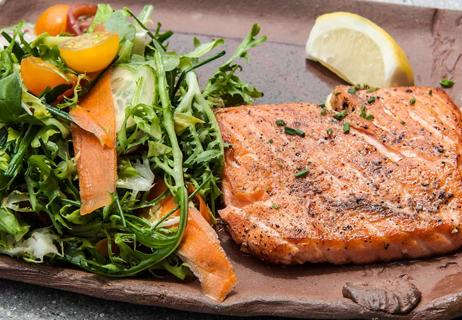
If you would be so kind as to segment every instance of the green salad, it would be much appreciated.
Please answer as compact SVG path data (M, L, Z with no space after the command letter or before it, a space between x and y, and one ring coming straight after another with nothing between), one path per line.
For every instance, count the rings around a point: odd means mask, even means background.
M198 199L204 199L211 217L215 217L221 194L220 184L225 148L213 110L217 108L251 103L263 94L239 78L240 60L247 57L248 50L265 41L265 36L258 36L260 29L256 24L233 53L227 55L219 49L225 41L218 39L204 43L194 37L192 51L183 53L170 51L167 43L174 33L161 31L160 23L154 28L150 19L154 8L148 5L137 15L127 8L115 10L108 4L101 4L88 10L85 17L67 20L68 26L58 30L49 18L41 16L35 27L36 36L31 37L33 27L22 22L1 31L4 45L0 50L0 191L2 201L0 209L0 253L21 258L29 262L65 263L101 275L113 277L134 276L146 271L156 274L163 270L183 280L189 274L188 266L176 254L187 224L188 208L199 207ZM110 181L110 165L96 161L89 168L78 162L90 153L93 148L115 153L115 190L109 194L110 202L82 213L84 198L95 196L98 186ZM98 83L109 77L115 120L113 128L102 127L94 116L90 99L98 100ZM222 61L211 77L200 84L195 70L215 60ZM76 137L97 138L100 144L76 150ZM157 213L167 197L174 199L175 207L166 214ZM91 181L90 185L81 185L85 175L94 176L103 168L108 172L99 172L102 181ZM114 144L103 142L113 132ZM76 111L82 106L83 121ZM156 186L165 187L156 193Z

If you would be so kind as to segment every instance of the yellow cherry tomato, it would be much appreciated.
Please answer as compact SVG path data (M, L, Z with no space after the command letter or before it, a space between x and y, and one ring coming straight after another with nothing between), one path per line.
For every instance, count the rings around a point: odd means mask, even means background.
M58 4L48 8L44 11L40 15L36 22L35 29L35 33L38 35L45 32L53 36L66 32L67 27L68 11L70 6L65 4Z
M40 58L32 56L24 58L21 62L21 76L23 83L29 92L37 96L44 92L45 89L49 88L51 89L59 85L66 84L72 84L74 79L71 77L64 74L54 65Z
M107 32L93 32L71 38L60 45L60 53L62 58L68 67L78 72L95 72L100 71L107 67L114 59L118 53L119 45L119 38L117 33Z

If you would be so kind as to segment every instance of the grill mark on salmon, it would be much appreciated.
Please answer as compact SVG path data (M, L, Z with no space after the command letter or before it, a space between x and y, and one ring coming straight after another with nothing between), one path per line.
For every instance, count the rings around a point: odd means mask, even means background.
M362 90L350 95L346 86L336 87L331 103L333 110L323 117L317 105L299 104L248 106L223 109L216 112L224 140L233 146L226 151L223 187L225 206L220 212L234 240L245 250L266 261L288 264L310 262L361 263L423 257L452 251L462 246L462 234L459 230L462 211L461 118L460 111L442 90L422 87L381 89L373 93ZM274 121L281 118L289 126L305 131L305 137L287 135ZM343 121L333 120L333 113L344 110L349 114ZM361 106L367 106L367 113L374 116L372 122L360 117ZM342 133L342 124L346 120L352 126L349 134ZM294 173L307 168L306 176L297 178ZM330 127L334 132L331 137L325 133ZM414 104L410 103L411 98L417 99ZM377 98L371 103L370 96Z

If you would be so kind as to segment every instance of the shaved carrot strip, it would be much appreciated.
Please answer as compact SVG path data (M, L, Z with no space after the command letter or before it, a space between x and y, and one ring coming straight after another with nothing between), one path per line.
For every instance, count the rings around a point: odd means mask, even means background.
M198 193L196 194L196 198L199 202L199 211L204 219L210 224L212 224L212 214L205 201L202 196Z
M99 118L96 118L97 114L94 112L80 106L76 106L70 113L72 120L82 129L93 134L99 141L102 145L110 148L114 148L114 141L112 138L110 133L105 130L103 126L99 124Z
M160 208L160 217L163 217L169 213L174 209L176 208L176 203L173 197L172 196L168 196L168 197L163 200L162 200ZM177 210L171 215L175 216L179 215L179 210Z
M200 194L196 192L195 197L199 204L199 211L204 218L209 224L213 224L213 219L212 214L206 202ZM149 194L148 200L154 199L160 195L167 190L167 187L162 179L155 182L155 183ZM196 190L193 185L188 186L188 193L192 193ZM170 200L166 199L165 201L169 200L168 201L168 205L163 204L162 208L168 207L172 211ZM162 217L169 212L168 211L164 212L161 209L160 216ZM143 216L148 217L149 215L149 210L145 210Z
M167 188L163 179L156 179L153 187L150 191L149 193L148 200L152 200L159 196L168 189Z
M232 265L226 255L214 230L200 212L193 208L189 208L188 215L188 221L182 241L178 249L177 253L190 267L201 283L202 289L205 294L215 300L223 301L229 293L235 286L237 282L237 278ZM160 211L161 218L177 207L173 197L170 196L162 201ZM173 214L178 215L178 210Z
M79 105L70 111L70 115L72 119L80 128L93 134L97 137L101 144L112 149L115 144L115 125L112 127L112 113L115 117L114 105L110 83L110 72L107 72L98 82L95 86ZM93 73L89 75L90 80L95 80L99 73ZM103 95L96 93L101 90L106 90ZM111 105L113 111L108 114L107 112Z
M208 296L222 302L235 286L237 282L237 278L232 265L227 257L225 252L222 248L217 235L214 230L195 208L190 208L188 214L188 222L182 242L177 252L180 257L188 264L201 283L203 292Z
M207 204L203 198L199 193L196 193L195 197L196 199L199 203L199 211L206 221L210 224L212 224L213 220L212 218L212 214ZM195 190L195 188L191 185L190 187L189 185L188 191L189 193L193 193Z
M111 194L115 192L116 178L116 158L115 141L116 137L115 128L115 112L110 81L110 72L107 72L96 84L95 86L82 101L80 107L75 109L70 113L78 116L85 115L78 119L85 119L87 127L95 128L99 127L104 128L105 135L99 136L105 143L101 144L98 138L93 134L91 130L87 131L77 126L72 126L72 131L74 151L77 162L77 168L79 179L81 206L80 213L83 215L88 214L100 208L110 204L112 200Z

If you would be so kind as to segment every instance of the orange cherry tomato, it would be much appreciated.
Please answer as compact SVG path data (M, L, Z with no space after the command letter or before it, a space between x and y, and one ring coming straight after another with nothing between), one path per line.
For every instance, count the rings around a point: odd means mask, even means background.
M100 71L107 67L114 59L118 53L119 45L119 38L117 33L107 32L93 32L74 37L66 41L60 45L60 54L67 66L74 70L82 73L85 72L93 72Z
M66 84L72 84L74 80L73 78L64 74L54 65L39 58L32 56L24 58L21 62L21 77L24 84L28 91L37 96L44 92L45 89L49 88L53 88L59 85Z
M80 35L87 31L97 11L97 6L94 4L72 4L69 9L67 19L67 28L68 32L76 35Z
M42 12L36 22L35 29L36 35L46 32L53 36L66 32L67 26L67 22L69 7L69 5L65 4L59 4L52 6Z

